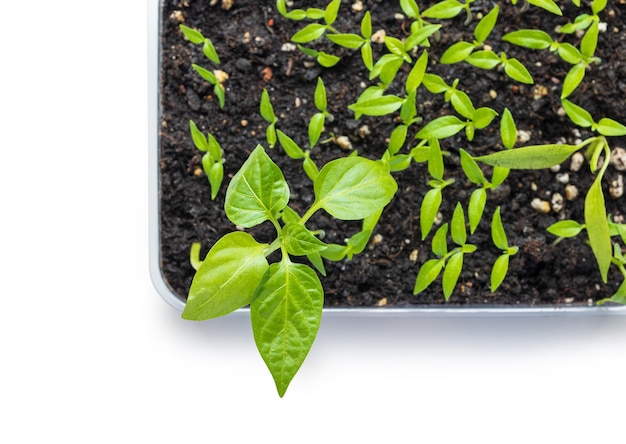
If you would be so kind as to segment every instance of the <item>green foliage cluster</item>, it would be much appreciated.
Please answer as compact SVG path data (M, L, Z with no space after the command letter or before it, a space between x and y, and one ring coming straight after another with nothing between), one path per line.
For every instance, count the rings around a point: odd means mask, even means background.
M443 294L447 302L456 288L466 255L478 251L471 239L484 216L488 193L503 184L511 170L546 169L563 162L575 153L583 150L595 177L592 186L586 191L584 221L559 221L547 230L560 240L586 234L603 280L608 281L609 268L614 264L625 279L615 294L598 302L626 303L626 259L622 251L626 240L626 225L613 222L606 210L602 183L611 155L609 137L626 135L626 126L605 116L595 120L588 111L568 99L600 61L596 55L600 17L607 0L593 0L589 14L583 12L553 35L538 29L518 29L505 34L501 40L526 49L555 52L570 68L562 83L561 104L572 123L596 134L576 144L557 143L516 147L517 131L514 117L508 108L498 110L474 104L456 78L450 84L430 70L432 43L441 36L442 22L465 12L467 27L473 23L472 1L443 0L421 12L416 0L399 0L400 9L411 20L410 33L403 38L384 36L385 53L375 60L372 48L372 19L368 10L364 14L358 32L341 32L335 28L342 1L331 0L325 8L289 9L286 0L276 0L277 12L286 19L307 22L291 38L303 52L328 69L341 57L316 49L316 42L325 39L335 45L359 52L371 83L349 107L356 119L365 116L390 119L396 123L386 148L377 160L365 158L355 151L319 167L310 156L333 117L328 110L326 89L322 78L318 78L313 99L317 111L308 120L308 147L302 147L281 129L267 89L261 93L259 114L267 122L266 139L269 150L279 145L290 158L302 162L303 171L312 182L315 200L301 215L290 203L290 190L283 173L260 144L228 184L225 199L226 216L241 230L267 222L273 225L276 237L269 244L258 243L248 232L235 230L219 239L202 260L198 243L191 247L191 263L197 269L183 314L185 319L202 320L223 316L249 304L255 342L275 381L280 397L284 394L312 346L321 321L324 293L318 274L325 275L324 262L350 259L364 250L386 206L398 191L393 175L416 164L426 164L430 189L423 195L419 206L421 239L425 241L438 224L430 242L433 257L418 267L413 294L423 292L441 276ZM503 2L498 3L474 25L472 41L456 41L439 58L441 64L466 63L479 69L499 69L510 82L534 83L531 73L519 60L491 49L500 43L491 39ZM454 185L443 160L451 154L442 149L447 140L461 132L470 143L478 132L496 127L503 148L481 156L472 156L471 149L458 148L462 170L473 187L468 203L456 202L450 221L438 221L445 188ZM509 244L499 207L490 217L491 241L500 254L492 266L491 292L500 286L519 247ZM204 137L193 121L189 124L195 147L204 152L203 163L215 199L223 177L222 150L213 136ZM321 210L338 219L361 221L361 230L341 244L324 243L324 231L309 226L312 215ZM454 112L426 122L418 114L418 92L441 96ZM220 63L214 47L199 31L180 26L187 40L203 46L203 53L214 63ZM538 7L558 16L563 12L553 0L526 0L523 7ZM214 85L222 107L224 103L223 90L208 70L192 65L201 76ZM575 32L583 34L577 44L564 42L562 37ZM408 64L403 82L399 84L398 71ZM277 251L280 259L270 264L268 257ZM410 128L416 134L414 143L409 140ZM573 4L582 10L579 0L571 0Z

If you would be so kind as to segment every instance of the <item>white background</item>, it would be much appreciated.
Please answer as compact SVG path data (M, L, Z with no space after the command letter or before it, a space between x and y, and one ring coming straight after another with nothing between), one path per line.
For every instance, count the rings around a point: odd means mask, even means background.
M626 317L572 317L439 319L357 319L325 318L311 353L283 399L278 399L270 376L255 349L247 317L239 315L204 323L187 322L160 298L149 280L148 261L147 3L142 0L70 1L34 1L5 3L0 31L0 110L0 212L1 302L0 316L0 443L239 443L253 441L280 443L308 442L445 443L624 443Z

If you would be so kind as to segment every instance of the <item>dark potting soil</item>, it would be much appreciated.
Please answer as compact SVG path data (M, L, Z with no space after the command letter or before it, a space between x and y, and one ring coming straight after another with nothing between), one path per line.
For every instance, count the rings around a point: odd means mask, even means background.
M306 149L308 120L315 112L313 94L318 76L323 77L334 122L327 125L322 140L334 135L347 136L361 155L375 159L383 154L389 135L397 122L392 118L362 117L358 122L347 108L370 83L358 51L344 49L324 41L313 46L342 57L340 64L324 69L298 50L289 50L290 36L308 22L287 21L275 11L275 0L234 0L229 10L205 0L164 0L162 9L160 155L160 229L162 273L169 287L184 300L194 273L189 263L190 244L201 241L203 257L214 242L235 228L222 211L227 183L257 144L265 145L265 124L259 113L259 99L266 87L279 120L278 127ZM463 271L448 305L587 305L614 293L622 277L612 266L608 285L603 284L592 253L583 236L553 244L555 237L546 232L546 227L563 218L583 222L584 195L593 180L587 165L573 172L567 160L558 171L513 171L505 183L489 195L482 223L467 241L478 246L477 252L465 256ZM500 113L508 106L520 131L530 137L520 145L564 142L573 143L592 134L572 124L559 110L561 83L570 67L553 52L523 49L500 41L503 34L517 29L538 28L556 36L555 28L574 18L580 11L566 1L562 19L532 6L525 12L507 2L477 1L471 6L475 14L486 14L496 2L501 7L498 22L488 41L494 50L519 59L530 71L536 83L530 86L513 81L497 70L484 71L464 63L452 65L431 65L428 69L450 83L457 78L476 106L489 106ZM376 306L416 306L445 303L439 278L428 290L416 296L411 294L420 265L432 257L429 238L421 243L419 205L428 187L429 175L425 164L415 164L395 176L400 189L384 213L369 248L349 261L326 262L327 277L322 277L327 307ZM600 33L597 52L603 63L592 68L570 99L588 110L596 120L604 116L626 123L626 0L615 0L601 14L607 30ZM444 189L443 220L448 222L457 200L465 207L474 188L460 169L459 147L478 156L501 148L497 118L487 130L479 131L469 144L463 133L442 141L442 149L451 152L446 159L446 174L456 182ZM410 20L396 15L402 12L397 1L365 0L363 12L352 12L354 0L343 0L335 29L357 33L365 10L371 11L374 32L382 28L399 39L407 35ZM207 179L201 169L201 155L191 141L188 122L192 118L201 130L215 135L225 152L225 180L216 200L212 202ZM500 253L490 240L490 221L496 207L500 206L509 244L519 246L519 253L512 257L507 278L494 294L489 290L491 267ZM291 189L293 207L302 213L313 200L312 184L302 172L301 162L290 160L279 146L267 152L282 167ZM463 13L455 19L443 21L442 38L429 49L430 60L435 62L454 41L472 41L476 19L466 27ZM307 226L326 231L326 241L340 243L359 229L359 223L335 221L320 211ZM202 31L215 45L223 63L218 67L211 65L197 46L185 40L178 28L181 23ZM192 63L226 72L226 107L221 110L210 86L191 68ZM420 87L418 96L419 114L426 121L455 112L443 99ZM530 206L535 197L549 202L556 192L564 196L567 183L579 188L579 198L565 202L563 211L541 214ZM626 198L609 198L608 184L622 173L609 166L604 183L607 210L615 219L626 216ZM318 166L348 153L332 142L315 146L311 156ZM403 95L402 86L410 67L404 64L389 92ZM258 241L271 241L273 227L262 226L249 230ZM327 1L295 2L298 7L325 7ZM374 44L375 60L386 51L383 44ZM625 138L611 138L612 147L626 146ZM579 44L575 36L564 36L565 41ZM408 141L421 126L412 126ZM435 2L419 2L423 10Z

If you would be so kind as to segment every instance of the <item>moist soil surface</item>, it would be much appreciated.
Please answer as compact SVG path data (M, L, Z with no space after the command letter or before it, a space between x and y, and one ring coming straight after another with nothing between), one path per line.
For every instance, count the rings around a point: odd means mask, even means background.
M280 129L308 149L307 123L316 110L312 98L318 76L324 79L333 123L327 123L322 139L346 135L359 154L376 160L384 153L389 135L398 122L393 117L356 119L348 108L370 82L359 52L330 44L328 40L309 45L342 57L336 67L324 68L288 44L292 35L310 21L290 21L277 14L274 1L234 0L231 7L217 2L186 0L164 0L162 9L160 115L160 214L161 266L165 282L184 300L195 272L188 262L191 243L202 242L202 256L223 235L235 229L222 210L227 183L257 144L265 145L265 124L259 113L259 99L264 88L269 91ZM424 292L415 296L412 292L420 265L433 256L429 245L432 234L422 243L418 207L429 186L427 165L414 163L408 170L394 174L399 186L397 195L385 210L369 247L349 261L325 262L327 276L322 278L326 307L445 305L449 306L488 305L508 306L589 305L614 293L622 278L612 265L608 285L603 283L585 236L554 243L555 238L545 228L562 219L584 220L584 195L593 179L587 164L573 172L569 159L556 170L512 172L506 182L490 194L480 227L467 240L479 249L465 256L463 270L453 296L445 303L440 278ZM459 78L459 87L468 93L476 107L487 106L501 113L506 106L512 112L522 139L516 146L549 143L574 143L592 134L572 124L560 107L561 83L570 67L554 53L516 47L500 40L504 32L535 27L556 36L555 28L572 20L580 11L568 2L560 2L565 13L561 18L532 6L522 13L520 4L476 0L472 6L473 15L486 14L496 3L500 5L499 21L487 42L496 51L521 60L533 76L534 86L511 81L501 70L482 70L463 63L444 65L431 63L427 71L440 75L449 84ZM570 100L588 110L597 122L602 116L626 123L626 5L621 0L610 2L601 16L607 30L600 33L596 54L602 63L592 67ZM459 147L479 156L502 148L496 118L487 130L478 131L470 143L462 132L441 142L446 152L446 178L454 178L456 183L444 189L444 201L440 210L444 222L449 221L458 200L465 207L474 188L460 169ZM388 35L404 38L411 23L395 1L365 0L363 11L352 12L353 0L343 0L335 28L342 32L357 33L365 10L371 11L374 31L385 29ZM224 150L225 179L216 199L211 201L207 176L202 172L201 154L193 145L188 127L191 118L203 132L213 134ZM490 241L490 220L499 205L510 245L519 246L519 253L511 258L508 275L496 293L490 293L490 271L500 252ZM267 153L281 166L291 189L291 206L302 213L313 200L312 184L302 171L302 164L287 157L279 144ZM441 39L429 48L430 61L436 62L446 48L458 40L472 41L476 19L466 26L464 13L454 19L442 21ZM335 221L319 211L307 227L325 230L327 242L340 243L359 230L359 223ZM421 87L418 96L418 113L427 122L442 115L455 114L449 103ZM203 55L200 47L185 40L179 30L180 23L200 30L213 41L223 64L212 65ZM210 85L191 68L192 63L226 72L226 106L221 110ZM535 197L550 202L555 193L565 196L566 185L577 186L580 197L564 201L564 209L543 214L530 207ZM609 184L623 174L611 165L604 181L607 211L619 220L626 215L626 199L609 197ZM310 154L318 166L349 153L333 142L315 145ZM263 225L248 231L260 242L272 241L273 227ZM388 92L400 95L410 66L405 64ZM326 1L296 3L299 7L325 7ZM373 44L375 60L387 51L383 44ZM420 125L413 125L409 131L407 152ZM624 138L610 138L612 148L626 145ZM573 34L562 38L578 46L580 40ZM435 2L419 2L422 10Z

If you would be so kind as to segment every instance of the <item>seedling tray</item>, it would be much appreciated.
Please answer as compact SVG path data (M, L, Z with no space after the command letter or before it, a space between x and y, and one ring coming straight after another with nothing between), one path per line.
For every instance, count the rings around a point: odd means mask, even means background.
M162 186L161 168L162 162L161 136L163 132L163 115L167 110L163 110L161 98L161 62L162 50L161 29L163 8L161 0L150 0L149 5L148 29L149 33L149 70L148 77L149 99L148 107L149 119L149 210L150 272L153 283L159 295L170 305L177 310L182 311L185 305L185 300L173 291L164 277L163 271L165 266L161 252L161 231L163 219L161 208ZM626 306L610 305L597 306L593 305L559 303L552 305L541 305L519 304L514 305L488 304L441 304L419 305L355 307L329 307L324 309L326 314L349 316L482 316L488 315L505 316L599 315L620 315L626 313ZM248 309L237 310L237 313L247 313ZM189 244L180 248L190 248Z

